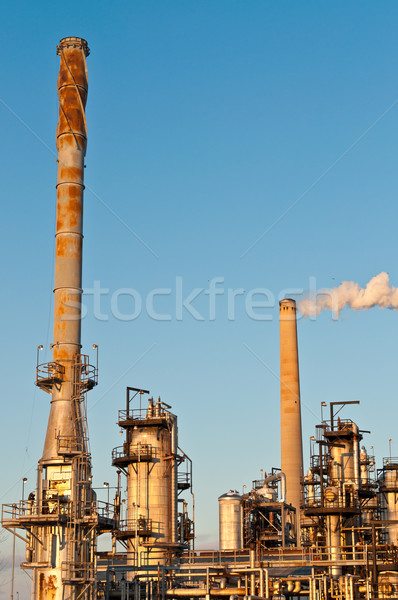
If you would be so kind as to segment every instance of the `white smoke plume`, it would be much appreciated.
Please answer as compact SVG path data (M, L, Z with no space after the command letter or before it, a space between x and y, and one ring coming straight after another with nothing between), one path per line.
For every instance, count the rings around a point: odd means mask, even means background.
M381 272L370 280L364 288L352 281L344 281L338 286L334 288L318 290L315 294L303 299L298 302L298 308L301 314L306 317L317 316L324 310L328 310L332 311L335 317L339 317L343 308L347 306L354 310L367 310L375 306L383 308L398 309L398 288L390 285L389 276L386 272Z

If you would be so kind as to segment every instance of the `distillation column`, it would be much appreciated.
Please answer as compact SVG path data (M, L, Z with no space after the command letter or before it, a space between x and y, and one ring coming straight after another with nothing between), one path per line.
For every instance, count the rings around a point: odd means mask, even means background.
M127 497L126 518L121 520L117 535L119 539L124 540L127 548L127 578L133 577L133 569L169 564L173 558L183 547L178 537L178 438L177 417L168 411L160 400L155 405L151 397L147 409L132 409L127 395L127 411L119 411L119 426L126 430L126 441L122 448L116 448L113 452L113 465L122 469L127 474ZM128 388L128 393L135 388Z
M166 414L158 404L152 408L150 404L144 426L132 430L130 445L130 454L137 452L138 458L137 463L129 465L127 483L127 520L133 522L136 536L128 541L128 548L127 553L129 565L141 567L148 565L165 564L170 551L177 542L176 533L176 471L175 456L176 450L172 450L171 430L176 426L172 419L174 415ZM144 449L150 455L150 459L141 461L138 454Z
M285 299L280 302L280 385L281 433L281 469L286 474L287 496L286 501L295 507L297 512L297 540L300 545L300 510L303 470L301 414L299 376L296 313L296 302L292 299Z
M89 53L87 42L80 38L71 37L62 39L56 51L60 58L60 67L58 79L59 117L56 139L58 155L57 204L55 263L53 357L50 363L37 366L37 385L51 394L51 406L42 458L39 462L37 488L35 498L31 494L31 528L29 556L33 570L32 597L36 600L73 600L94 598L95 536L95 516L91 480L91 459L89 454L84 403L86 392L96 384L96 370L88 364L88 357L81 355L82 242L84 173L84 161L87 139L85 109L88 88L86 58Z

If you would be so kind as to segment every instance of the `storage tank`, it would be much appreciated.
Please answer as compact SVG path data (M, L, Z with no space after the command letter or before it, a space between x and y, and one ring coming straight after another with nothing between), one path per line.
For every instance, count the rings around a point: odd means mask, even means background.
M243 521L242 496L235 490L231 490L218 498L219 506L219 543L220 551L227 550L236 550L242 548L242 529Z

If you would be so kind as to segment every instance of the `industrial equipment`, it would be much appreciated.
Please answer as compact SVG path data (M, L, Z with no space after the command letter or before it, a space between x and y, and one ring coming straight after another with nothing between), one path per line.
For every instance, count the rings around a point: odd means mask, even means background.
M182 513L178 513L179 494L185 490L192 490L192 464L188 456L178 448L178 436L177 417L169 411L170 407L159 399L156 403L150 398L146 409L142 409L142 397L150 391L127 387L126 409L119 411L118 425L126 431L126 440L122 447L114 448L112 456L112 464L123 471L127 477L127 505L126 518L119 520L116 538L124 542L127 552L127 566L138 567L170 564L188 548L194 536L192 523L187 514L184 501ZM139 407L132 408L133 399L139 398ZM186 467L184 472L178 470L182 463Z
M60 60L58 82L59 116L56 138L58 157L57 202L55 249L54 324L51 362L36 366L36 385L51 395L50 412L42 457L39 461L36 490L17 504L3 508L3 526L14 531L23 528L26 533L26 560L21 566L32 571L32 598L59 600L95 597L96 559L96 538L99 533L113 529L115 523L110 515L98 506L92 486L91 460L86 419L86 394L97 384L98 368L90 364L88 356L81 353L81 317L84 163L87 141L85 110L88 87L86 60L89 50L86 40L75 37L61 39L57 50Z
M54 332L51 362L36 366L36 385L51 396L50 412L42 457L38 464L36 489L17 503L2 506L2 525L26 542L26 559L20 566L32 572L32 600L160 600L184 598L223 598L253 600L280 600L305 597L311 600L363 600L398 597L398 458L384 458L382 468L376 470L375 457L360 445L366 432L347 416L347 410L360 402L330 402L330 418L318 424L310 445L309 470L303 475L302 437L296 311L296 302L288 298L280 302L280 349L281 469L275 467L255 481L247 494L232 490L219 497L219 550L196 550L194 544L194 519L189 515L188 504L194 505L191 459L179 448L177 418L169 405L140 388L127 387L125 408L118 413L118 425L125 434L123 445L112 450L112 463L118 472L115 498L106 502L99 502L92 484L92 468L86 417L86 395L98 382L98 365L91 365L81 346L81 323L84 162L87 140L85 109L88 91L86 61L89 51L86 41L75 36L62 39L57 49L61 61L58 80L59 118L57 130L58 165L54 305ZM97 551L97 537L107 531L112 541L108 551ZM121 479L125 475L127 494L122 493ZM190 504L182 495L190 492Z

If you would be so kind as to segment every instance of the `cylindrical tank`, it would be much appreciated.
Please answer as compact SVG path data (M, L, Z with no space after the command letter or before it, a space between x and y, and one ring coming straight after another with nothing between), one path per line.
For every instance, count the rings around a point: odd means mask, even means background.
M177 494L177 483L175 453L177 445L177 425L175 416L162 410L159 402L153 411L149 410L146 418L139 421L130 434L128 455L136 457L128 466L127 491L127 515L128 529L134 531L135 535L128 540L128 564L138 566L165 564L172 544L176 542Z
M388 520L398 520L398 505L397 501L398 487L398 464L395 468L387 468L384 473L384 494L386 509L386 516ZM388 529L389 543L392 544L398 545L398 524L389 524Z
M296 312L296 302L292 299L286 299L280 301L280 399L281 423L281 469L286 474L287 502L295 507L297 512L297 522L300 523L300 509L302 490L301 482L303 475L302 436L299 375ZM298 534L297 539L301 539Z
M242 496L235 490L231 490L218 498L219 506L219 543L220 551L227 550L237 550L242 548L242 524L243 520L242 503Z
M331 456L331 469L330 476L334 484L338 484L351 482L357 486L360 486L360 470L359 443L358 426L354 423L342 423L341 435L338 439L338 445L334 446L332 445L330 450Z

